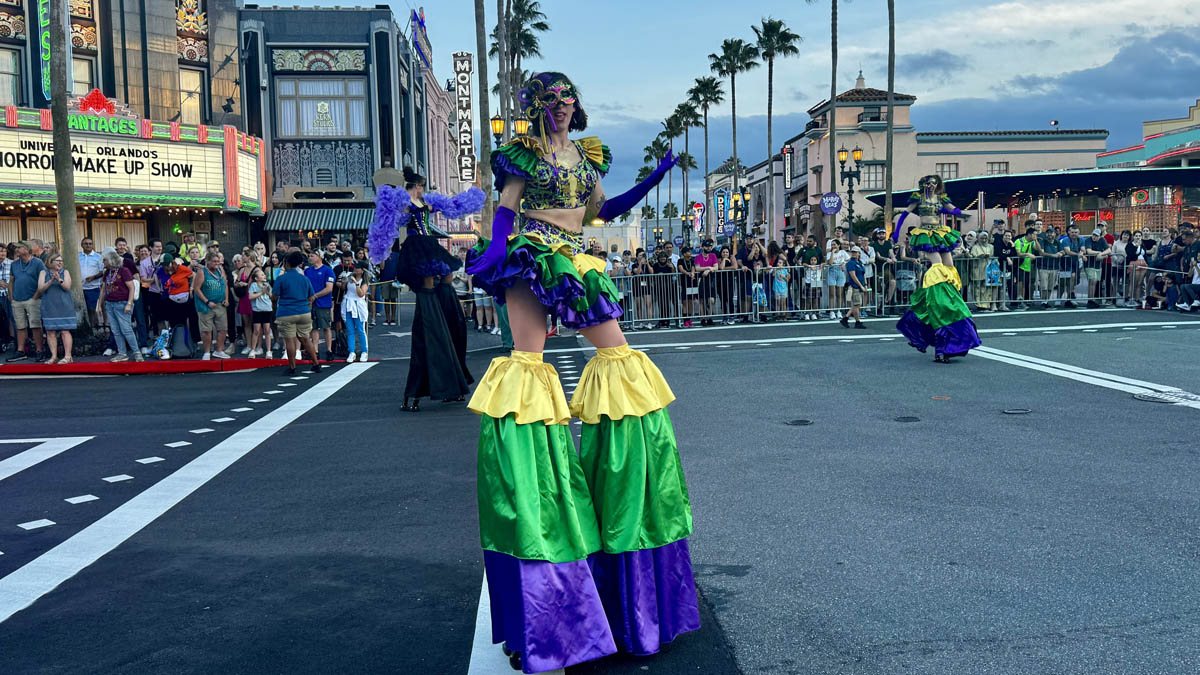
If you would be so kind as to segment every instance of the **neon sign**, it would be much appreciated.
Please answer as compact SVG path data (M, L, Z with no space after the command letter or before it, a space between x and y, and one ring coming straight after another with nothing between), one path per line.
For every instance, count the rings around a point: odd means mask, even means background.
M51 100L51 76L50 72L51 50L50 25L50 0L38 0L38 17L41 66L41 76L42 92L46 101Z

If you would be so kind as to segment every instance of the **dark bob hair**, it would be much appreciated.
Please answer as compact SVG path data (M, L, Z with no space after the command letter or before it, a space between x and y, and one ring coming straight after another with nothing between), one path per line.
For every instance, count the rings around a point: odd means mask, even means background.
M586 129L588 117L583 107L578 89L570 79L564 73L553 71L548 71L534 74L518 92L518 99L523 112L533 108L534 90L550 86L555 82L562 81L570 85L574 91L576 100L575 105L575 111L571 118L568 128L571 131L582 131ZM536 123L531 115L530 121Z
M426 178L417 173L409 167L406 166L402 168L405 181L405 188L409 189L418 185L422 186L426 185Z

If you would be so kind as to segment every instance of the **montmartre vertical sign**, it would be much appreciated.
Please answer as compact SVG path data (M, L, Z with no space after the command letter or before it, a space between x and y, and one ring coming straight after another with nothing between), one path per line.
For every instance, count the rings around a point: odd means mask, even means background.
M41 86L45 101L51 101L51 47L50 24L50 0L38 0L37 9L39 35L41 78Z
M460 180L465 183L473 183L476 179L476 161L473 128L472 82L473 64L472 54L468 52L455 52L453 56L456 120L456 130L458 149L457 159Z

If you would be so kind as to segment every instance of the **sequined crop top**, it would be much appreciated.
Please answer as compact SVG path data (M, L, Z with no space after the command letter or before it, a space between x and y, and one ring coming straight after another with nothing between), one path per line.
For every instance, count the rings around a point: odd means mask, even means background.
M410 217L407 224L407 234L410 236L415 234L428 235L429 233L428 225L431 217L431 210L428 204L420 206L410 203L409 207Z
M611 152L595 137L584 138L574 142L582 158L577 164L571 167L554 166L552 157L537 138L523 137L506 144L492 154L492 163L497 191L502 191L508 176L518 176L526 181L523 199L523 210L572 209L586 206L601 177L607 173L611 160Z

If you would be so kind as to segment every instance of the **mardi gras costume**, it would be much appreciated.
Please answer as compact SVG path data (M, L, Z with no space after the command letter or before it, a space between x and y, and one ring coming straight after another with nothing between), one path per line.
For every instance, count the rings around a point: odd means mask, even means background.
M686 537L693 530L690 506L667 405L675 398L658 369L643 353L626 346L600 349L586 366L569 407L555 369L537 353L520 352L494 359L468 405L481 416L478 475L481 540L492 605L493 639L520 653L525 673L559 668L616 652L617 647L636 654L651 654L681 633L699 628L698 606ZM543 138L525 137L506 144L491 156L498 190L515 176L525 181L520 229L512 231L518 215L507 207L498 208L491 241L481 240L468 256L468 272L502 304L506 289L525 282L547 311L571 329L592 327L622 316L616 287L604 273L605 261L582 253L582 236L538 219L536 210L586 207L612 156L596 137L573 142L583 160L573 166L563 166ZM627 193L607 200L597 217L611 220L638 203L675 163L669 156L648 179ZM543 101L575 100L569 83L522 89L527 116L545 126L548 117ZM568 425L573 415L583 420L582 450L577 457Z
M931 265L924 275L922 286L913 293L910 308L898 322L897 329L907 338L910 345L924 353L931 344L935 350L935 360L946 363L949 357L966 355L969 350L981 344L971 313L961 295L962 283L957 268L937 262ZM906 217L914 210L918 213L921 224L909 233L909 246L917 251L929 253L949 253L960 244L960 233L942 223L941 214L962 215L962 211L953 205L943 191L941 178L935 175L923 177L919 183L920 189L910 196L908 208L899 218L892 238L897 238Z
M432 397L444 400L462 400L468 392L472 379L463 360L458 357L455 340L437 289L442 276L447 275L463 263L439 244L429 229L432 213L439 212L452 219L480 211L487 196L476 187L452 197L426 192L423 205L414 204L407 190L381 184L377 189L375 216L368 234L368 247L371 260L377 264L386 259L403 226L407 234L397 253L396 279L408 285L416 296L412 327L409 370L405 387L403 409L417 411L421 397ZM424 288L425 277L435 278L434 288Z

